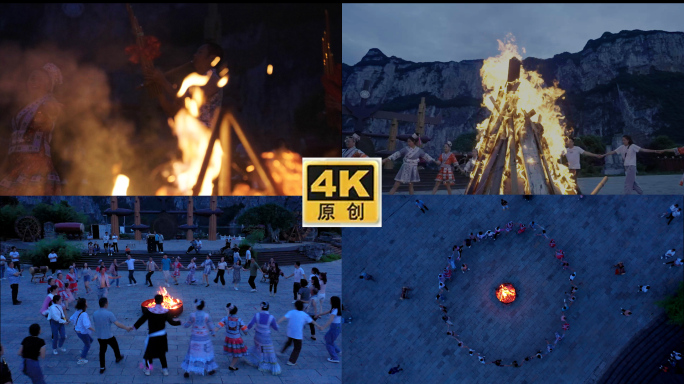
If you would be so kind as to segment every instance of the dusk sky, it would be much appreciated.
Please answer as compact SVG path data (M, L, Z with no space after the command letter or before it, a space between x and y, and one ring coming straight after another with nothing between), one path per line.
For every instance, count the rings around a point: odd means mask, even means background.
M655 4L343 4L343 62L350 65L357 64L370 48L378 48L388 56L394 56L414 62L455 61L487 58L498 54L497 39L503 39L509 31L514 34L518 46L526 49L525 57L549 58L563 52L579 52L589 39L598 39L605 31L616 33L622 30L649 30L684 31L684 4Z

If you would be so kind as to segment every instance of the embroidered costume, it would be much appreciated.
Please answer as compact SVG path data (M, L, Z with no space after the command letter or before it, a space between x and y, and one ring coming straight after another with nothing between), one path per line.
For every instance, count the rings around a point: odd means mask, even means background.
M185 328L192 327L192 331L187 353L180 367L188 372L205 375L209 372L217 369L218 365L215 360L215 356L211 338L214 334L214 325L208 313L200 310L191 314L189 319L183 325Z
M257 367L261 372L268 372L273 375L277 375L281 373L281 369L277 359L275 349L270 335L271 329L278 331L279 329L275 318L266 311L255 314L248 326L249 330L255 326L254 347L250 348L246 357L246 361L250 364Z

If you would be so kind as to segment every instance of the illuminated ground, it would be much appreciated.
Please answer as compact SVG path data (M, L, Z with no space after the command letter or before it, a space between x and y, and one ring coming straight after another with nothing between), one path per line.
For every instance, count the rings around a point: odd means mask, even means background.
M304 332L303 348L296 366L286 366L287 357L277 356L283 372L279 377L265 374L241 361L236 372L228 371L228 358L221 353L225 331L219 330L213 343L219 370L215 376L191 376L185 380L180 365L187 351L190 328L166 326L169 337L169 351L167 355L170 377L161 376L156 359L152 376L145 376L137 366L141 362L147 326L130 333L113 326L113 330L125 359L117 365L114 361L114 355L110 348L106 356L106 371L104 375L99 375L98 343L94 341L87 356L89 363L77 366L76 362L83 345L76 336L71 325L66 326L67 339L64 344L68 351L54 356L51 352L50 330L46 320L37 313L45 296L45 284L31 284L26 271L20 285L19 298L23 303L17 307L12 305L8 280L2 280L0 286L2 310L0 334L5 350L5 357L13 374L14 383L22 384L31 382L20 370L20 358L16 355L21 341L28 333L28 326L32 323L39 323L43 329L41 336L48 345L47 356L40 363L48 383L103 383L269 383L340 383L342 365L326 362L328 355L323 337L324 332L317 331L318 341L310 341L308 327ZM180 320L184 322L193 311L191 302L196 298L204 298L207 302L207 310L216 323L225 315L225 305L229 302L236 304L239 309L238 316L246 322L250 321L260 302L265 300L271 303L270 313L279 318L292 308L292 279L281 279L276 299L268 296L268 284L257 282L257 293L251 293L247 281L250 273L242 271L242 281L237 292L232 287L232 273L226 273L227 286L216 286L212 281L210 287L181 285L168 288L169 293L187 303ZM124 325L132 325L141 314L140 302L153 297L155 290L144 286L144 272L137 271L138 286L127 287L127 274L122 277L122 288L110 288L109 308ZM314 266L328 273L329 283L326 296L339 295L341 291L341 261L304 265L307 272ZM285 341L286 323L281 323L281 331L272 333L276 348L280 348ZM96 292L86 296L89 304L88 313L92 314L98 308ZM163 275L157 271L151 278L155 284L163 282ZM243 338L248 346L253 346L253 331ZM282 268L287 275L292 274L293 266ZM201 281L201 271L197 270L196 278ZM183 282L188 272L182 271ZM340 336L337 343L342 348ZM85 295L82 286L79 293ZM67 317L73 313L73 306ZM328 300L326 308L330 308Z
M682 198L669 196L615 197L535 197L528 203L520 197L509 197L510 210L502 211L497 196L451 199L440 196L421 196L430 209L425 215L416 207L412 198L404 196L385 196L383 200L383 227L379 229L344 229L344 291L354 322L345 328L345 367L343 378L344 383L379 382L410 382L433 383L453 380L462 383L530 383L542 380L555 383L580 383L596 381L635 334L664 311L653 303L673 291L682 279L682 269L668 269L658 257L670 248L682 249L682 219L669 225L658 215L676 202L683 206ZM518 368L482 365L445 334L446 328L436 307L437 275L443 267L452 246L470 233L505 225L509 220L540 223L555 238L579 276L575 281L580 287L576 302L567 312L570 329L553 354ZM546 347L545 339L552 340L555 331L562 332L560 319L565 291L569 290L569 271L563 271L546 240L528 231L521 235L512 233L494 242L479 243L464 251L463 258L472 270L465 274L455 271L446 302L456 331L467 345L486 356L488 362L501 358L506 365ZM512 305L505 306L495 300L494 289L502 282L513 282L520 295ZM619 261L626 263L627 275L615 276L612 266ZM410 300L400 301L399 295L404 284L413 287ZM379 282L359 280L357 275L363 271L374 275ZM404 372L389 377L387 370L400 362ZM649 293L637 293L638 284L651 284ZM628 318L620 315L620 307L631 309L635 314Z

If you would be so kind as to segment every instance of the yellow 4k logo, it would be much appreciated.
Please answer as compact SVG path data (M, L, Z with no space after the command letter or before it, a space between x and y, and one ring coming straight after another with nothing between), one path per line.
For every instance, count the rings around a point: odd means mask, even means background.
M381 226L381 196L380 173L381 164L380 159L372 158L334 158L330 159L312 158L305 158L303 162L303 226Z

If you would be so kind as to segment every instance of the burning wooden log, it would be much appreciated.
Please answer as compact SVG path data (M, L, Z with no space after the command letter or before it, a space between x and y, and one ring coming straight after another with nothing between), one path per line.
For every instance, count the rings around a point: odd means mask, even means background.
M533 110L526 112L519 101L519 91L521 83L521 61L515 56L508 61L508 75L505 87L499 88L496 99L492 96L488 99L492 106L491 110L492 114L480 134L478 145L478 160L465 194L576 194L576 189L573 181L568 179L558 167L561 166L549 156L551 146L546 141L540 115L539 122L535 123L530 118L538 113Z
M598 194L598 193L606 183L608 179L608 176L604 176L600 182L596 187L591 193L591 195L595 195Z

